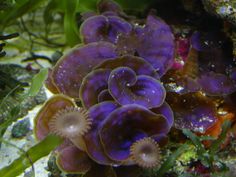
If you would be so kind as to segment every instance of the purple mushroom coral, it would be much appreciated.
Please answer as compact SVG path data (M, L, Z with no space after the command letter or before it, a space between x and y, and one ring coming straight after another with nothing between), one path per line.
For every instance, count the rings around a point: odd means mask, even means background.
M98 67L98 69L95 69L84 78L80 90L80 98L84 107L88 108L98 102L98 99L105 90L109 91L106 93L109 94L111 99L116 100L119 104L123 105L128 104L137 104L142 105L149 108L155 107L159 107L164 102L165 96L165 90L161 83L156 79L150 76L157 76L153 67L143 60L142 60L137 57L127 56L123 56L125 57L115 59L114 62L105 62ZM119 67L120 63L124 65L123 67ZM117 68L113 69L115 65Z
M79 93L78 91L82 82L82 80L91 70L92 72L92 68L101 63L102 61L109 60L116 57L117 55L115 51L115 47L113 44L106 42L97 42L95 43L90 43L86 45L80 47L76 47L73 49L66 55L59 60L55 66L52 71L51 79L57 89L60 92L73 98L79 98Z
M191 41L193 48L197 50L199 54L198 58L199 68L200 73L197 80L203 91L208 95L213 96L217 96L228 95L232 93L236 90L236 84L235 79L231 77L233 74L235 66L235 62L233 60L233 56L231 51L232 45L228 38L221 32L217 32L205 33L195 32L192 36Z
M127 35L131 32L132 28L131 24L127 22L123 19L117 16L109 16L107 17L103 15L96 15L98 16L94 16L87 18L81 26L80 32L84 43L88 43L100 41L106 41L114 43L116 43L118 36L123 34Z
M170 28L164 21L157 17L153 14L151 14L146 18L146 23L144 27L131 24L124 20L120 17L115 16L107 17L101 15L97 16L93 16L85 20L81 27L81 35L85 43L95 42L100 41L106 41L114 43L117 47L117 51L119 55L133 55L140 56L151 64L157 71L161 75L165 74L167 70L170 69L174 62L174 38Z
M50 73L47 82L48 88L58 94L48 100L39 112L35 120L35 129L36 137L41 140L50 133L60 136L65 139L64 148L57 148L58 157L57 161L61 169L70 173L75 173L79 172L88 174L94 174L90 171L98 168L107 169L103 166L112 166L115 168L126 166L139 166L145 168L151 168L159 165L161 157L160 149L167 143L167 135L171 128L174 122L173 112L170 107L165 101L166 95L166 91L160 79L171 67L174 61L174 39L170 27L162 20L152 14L148 15L145 27L135 25L119 16L119 7L116 15L94 15L85 19L81 27L81 35L85 44L77 46L59 60ZM108 4L104 4L100 6L102 13L108 12L106 7L118 8L114 6ZM82 106L78 107L74 102L81 101Z
M129 105L125 105L115 110L110 114L108 116L104 122L100 131L100 139L103 144L105 151L110 158L114 160L123 162L124 161L128 161L130 157L136 159L137 154L133 154L133 153L130 149L133 143L140 141L141 139L157 135L164 134L164 135L169 131L170 127L168 123L167 118L160 114L156 114L141 106L133 104ZM142 159L143 163L151 166L155 166L157 164L148 164L149 162L148 160ZM154 145L151 142L150 146ZM152 141L155 142L155 140Z
M196 93L192 93L182 94L172 93L168 95L167 100L170 104L170 105L173 110L175 117L175 127L179 129L187 128L195 132L201 133L205 133L207 129L211 127L216 123L218 119L217 108L216 104L211 99L206 97L202 94L199 92L194 92Z
M113 101L104 101L93 106L87 111L77 107L69 98L61 95L57 95L50 99L40 111L35 120L36 124L35 131L36 135L39 139L43 139L48 133L53 133L66 139L64 141L70 141L70 144L61 149L57 150L58 156L58 164L63 170L71 173L78 172L85 173L90 167L92 160L102 165L109 165L134 164L144 167L154 167L160 162L159 150L166 138L166 135L169 131L173 122L173 114L169 113L165 113L161 111L157 111L153 112L147 108L137 104L129 104L122 106ZM140 153L151 157L149 158L141 158ZM75 157L80 158L80 163L75 159L70 157ZM69 158L74 159L73 161L67 162ZM152 157L154 153L156 157Z

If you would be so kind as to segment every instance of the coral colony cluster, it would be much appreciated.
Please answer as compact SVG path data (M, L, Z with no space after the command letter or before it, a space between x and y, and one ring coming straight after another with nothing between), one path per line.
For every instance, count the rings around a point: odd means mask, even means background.
M83 14L83 21L80 31L83 43L77 46L59 60L50 73L46 85L55 95L47 101L38 114L35 120L35 133L37 138L41 140L50 133L55 134L64 138L64 143L57 150L57 161L60 168L69 173L85 173L86 175L94 173L95 169L100 169L100 173L112 174L119 169L131 172L130 168L152 168L158 166L161 160L161 149L168 143L168 134L171 128L176 130L186 128L198 134L205 134L217 137L220 133L222 122L226 119L234 119L232 94L235 90L236 72L232 63L233 58L224 53L222 48L224 44L212 39L210 34L203 34L199 32L193 32L189 38L184 39L173 33L171 28L151 11L145 20L140 20L125 14L117 3L109 1L101 1L98 5L98 14L89 13Z

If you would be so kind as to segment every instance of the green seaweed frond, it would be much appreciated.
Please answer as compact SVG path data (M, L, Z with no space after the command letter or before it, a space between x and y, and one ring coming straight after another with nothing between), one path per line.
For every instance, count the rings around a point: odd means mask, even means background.
M228 121L225 121L222 126L222 131L220 135L217 139L212 137L206 136L198 136L194 134L194 133L187 129L184 129L183 132L191 141L189 142L191 143L196 147L196 151L197 155L198 158L205 167L212 168L212 169L217 165L223 170L227 170L227 168L224 163L219 161L219 158L217 154L220 151L221 147L220 147L223 142L224 142L228 131L231 125L232 124ZM202 142L202 141L206 140L210 140L211 141L211 145L209 148L205 148Z

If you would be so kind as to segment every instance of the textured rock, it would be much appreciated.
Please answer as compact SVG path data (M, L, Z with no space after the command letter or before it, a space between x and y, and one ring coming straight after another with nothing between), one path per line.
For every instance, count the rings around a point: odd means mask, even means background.
M26 136L26 135L30 130L30 122L28 118L27 118L25 119L24 119L20 121L19 121L16 123L14 125L11 132L12 136L12 137L17 138L21 138L25 136Z
M203 3L205 8L208 12L216 15L228 21L234 25L235 27L236 25L236 1L234 0L202 0Z

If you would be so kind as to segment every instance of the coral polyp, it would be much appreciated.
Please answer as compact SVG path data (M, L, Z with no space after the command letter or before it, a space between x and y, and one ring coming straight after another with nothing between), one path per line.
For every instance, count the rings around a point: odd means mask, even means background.
M69 138L73 138L84 135L91 127L91 118L90 120L87 111L81 108L80 109L75 107L65 107L67 108L58 111L49 122L49 128L51 132L56 134L62 137Z
M160 165L161 159L160 147L154 139L147 137L149 138L144 138L133 143L130 149L131 157L131 158L135 163L144 168L152 168L157 166Z

